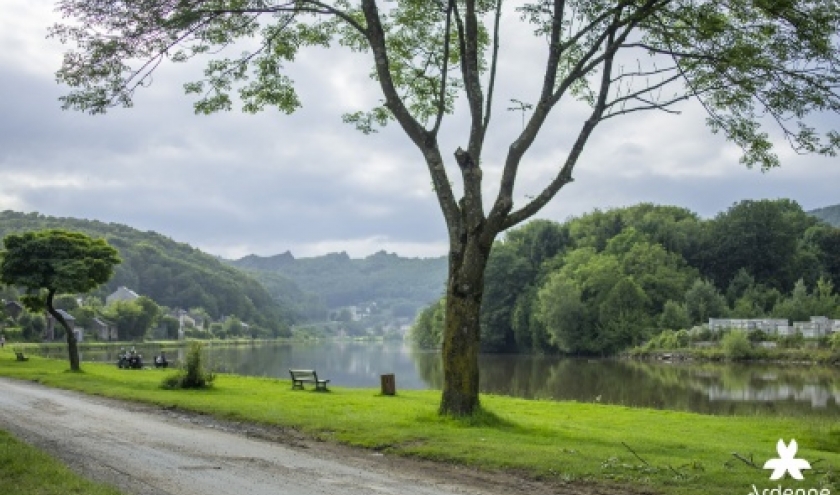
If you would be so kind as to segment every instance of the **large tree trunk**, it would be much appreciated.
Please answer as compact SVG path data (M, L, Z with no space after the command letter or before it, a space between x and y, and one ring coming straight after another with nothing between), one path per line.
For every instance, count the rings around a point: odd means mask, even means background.
M453 416L467 416L473 414L479 406L479 377L478 360L480 345L480 331L479 318L484 286L484 273L492 241L488 242L478 233L473 233L459 242L461 250L450 252L442 351L444 382L440 413Z
M71 371L80 372L80 362L76 336L69 325L61 315L53 306L54 290L49 290L47 298L47 310L54 319L64 328L67 342L70 366Z

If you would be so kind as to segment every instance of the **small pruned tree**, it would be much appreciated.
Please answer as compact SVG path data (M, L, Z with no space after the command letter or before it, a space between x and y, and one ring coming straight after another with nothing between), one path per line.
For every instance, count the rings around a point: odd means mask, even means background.
M162 383L162 388L173 389L201 389L211 387L215 379L215 374L206 368L203 353L203 343L196 341L191 341L188 348L185 362L177 373L170 376L166 377Z
M67 322L54 306L55 296L59 293L85 293L108 281L113 274L115 266L121 261L116 250L103 239L95 239L81 233L55 229L19 234L9 234L4 239L5 250L0 253L0 282L24 288L27 293L20 299L29 311L38 312L45 310L65 329L71 371L81 371L76 337Z
M471 415L479 405L480 308L483 297L485 269L494 239L501 232L532 217L573 180L573 173L594 130L605 121L653 111L677 113L680 101L698 99L707 112L709 128L726 136L744 150L743 162L769 169L780 164L765 124L775 125L797 151L832 154L840 147L840 136L832 130L824 134L807 121L808 115L840 111L840 52L837 48L840 19L840 0L609 0L535 0L518 2L512 7L499 0L62 0L57 9L69 22L52 27L52 35L79 48L66 54L57 78L73 89L61 99L64 107L99 114L116 105L131 106L135 91L150 84L154 70L164 61L184 62L197 57L210 57L203 79L185 85L186 92L197 96L195 111L204 114L231 109L236 90L247 113L274 107L289 114L301 105L286 68L305 47L337 45L371 54L372 73L381 91L381 104L343 116L363 132L373 132L377 126L395 120L415 146L431 177L449 237L449 261L443 342L444 382L440 412L453 415ZM562 130L578 124L570 136L571 146L556 157L556 168L541 190L518 204L514 201L515 182L538 135L561 112ZM494 109L499 111L497 75L532 81L531 95L503 95L501 105L515 97L521 103L523 125L508 136L504 153L492 160L483 156ZM506 47L517 45L532 32L537 39L528 55L544 61L541 71L505 74ZM489 161L501 166L495 197L485 201L484 171ZM455 111L457 98L464 97L467 118L443 127L444 118ZM461 143L446 160L440 139L444 128ZM590 107L581 118L569 100L576 99ZM503 45L503 31L517 37L516 43ZM232 44L242 55L225 58ZM454 173L462 179L456 186L450 179Z

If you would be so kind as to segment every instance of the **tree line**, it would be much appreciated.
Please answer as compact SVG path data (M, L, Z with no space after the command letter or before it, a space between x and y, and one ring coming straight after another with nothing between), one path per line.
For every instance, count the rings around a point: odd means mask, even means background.
M690 328L714 317L756 318L769 316L802 321L815 314L840 319L840 300L835 289L840 286L840 230L804 212L796 202L785 200L742 201L707 221L685 208L645 204L605 211L598 210L563 223L538 219L508 233L503 240L495 242L489 259L480 316L482 350L486 352L556 352L577 355L611 355L643 342L662 331ZM414 343L423 347L440 346L444 303L442 299L420 313L410 334Z

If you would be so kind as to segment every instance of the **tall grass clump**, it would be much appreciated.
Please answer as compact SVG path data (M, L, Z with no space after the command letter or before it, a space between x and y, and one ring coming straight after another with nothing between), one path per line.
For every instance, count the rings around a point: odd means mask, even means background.
M161 385L168 389L192 389L207 388L211 386L216 376L210 371L205 369L203 359L203 343L196 341L192 341L189 345L185 363L176 374L166 377Z

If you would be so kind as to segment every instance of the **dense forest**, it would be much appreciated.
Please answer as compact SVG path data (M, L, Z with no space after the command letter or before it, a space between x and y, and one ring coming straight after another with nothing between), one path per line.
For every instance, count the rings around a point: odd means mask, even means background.
M125 286L161 305L185 309L202 308L213 320L232 315L244 322L260 326L273 334L287 334L289 324L303 316L294 302L308 297L290 280L280 289L279 280L275 291L283 297L273 298L259 282L241 271L227 265L216 258L186 244L176 242L155 232L143 232L124 225L79 219L50 217L35 213L4 212L0 212L0 238L11 233L57 228L82 232L91 236L104 238L118 250L123 261L117 268L112 279L92 294L101 298L120 287Z
M233 266L249 271L269 288L275 286L272 277L281 276L292 280L304 290L319 295L329 308L377 303L381 307L393 308L395 314L413 317L419 309L438 299L443 294L448 260L444 257L423 259L419 258L407 258L381 251L362 259L352 259L344 252L308 258L296 258L289 252L270 257L250 256L230 262Z
M557 352L582 355L607 355L635 346L665 329L685 329L707 321L711 317L749 318L771 316L799 321L816 314L840 319L837 291L840 286L840 230L803 211L797 203L789 200L742 201L707 221L685 208L647 204L586 214L563 223L537 220L509 232L494 245L487 269L481 319L483 351L492 352ZM434 347L440 344L443 309L442 299L421 312L412 330L412 340L422 347Z

